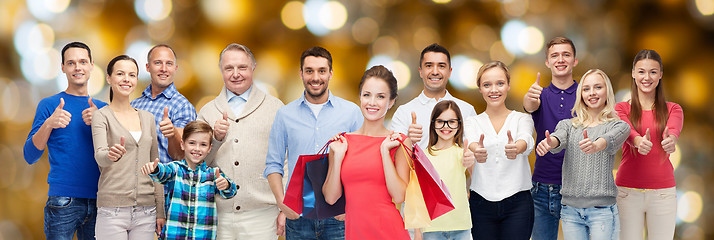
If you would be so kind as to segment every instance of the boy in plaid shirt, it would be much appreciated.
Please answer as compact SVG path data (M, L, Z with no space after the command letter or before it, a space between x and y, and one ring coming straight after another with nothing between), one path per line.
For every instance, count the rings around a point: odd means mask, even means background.
M216 239L217 214L216 209L216 194L227 199L234 197L237 191L236 186L232 180L225 178L218 168L209 168L203 161L210 151L213 131L207 123L199 121L192 121L185 126L182 138L181 148L183 149L185 156L184 160L171 162L167 164L160 163L158 158L152 163L148 163L142 167L142 173L149 175L153 180L164 184L174 180L173 189L174 193L169 203L166 224L162 231L162 238L169 239Z

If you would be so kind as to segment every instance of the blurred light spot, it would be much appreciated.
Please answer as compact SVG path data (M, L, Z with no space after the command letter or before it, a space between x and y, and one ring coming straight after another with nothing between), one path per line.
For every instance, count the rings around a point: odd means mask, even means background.
M532 55L538 53L542 49L544 41L544 37L542 33L538 28L530 26L522 30L518 35L518 43L521 51L527 54Z
M440 42L440 37L438 33L434 28L428 27L419 27L414 33L413 40L414 48L417 49L421 49L428 45L436 42Z
M220 27L227 28L236 27L243 19L250 19L250 1L244 0L204 0L200 2L203 11L203 15L211 22L215 25Z
M50 21L56 16L55 12L51 11L50 7L51 3L47 4L55 0L27 0L27 7L30 13L36 18L43 21Z
M346 21L347 17L347 11L345 7L342 3L335 1L330 1L322 5L320 9L321 14L319 15L321 22L327 29L332 30L336 30L342 27Z
M277 98L279 96L275 87L262 81L254 78L254 83L258 89L262 90L262 91L271 95Z
M354 39L359 43L364 44L368 44L374 41L377 37L379 33L379 26L376 21L369 17L364 17L359 19L353 23L352 28L352 34Z
M475 89L478 88L477 81L477 74L479 69L483 64L479 60L473 59L463 55L457 55L452 58L452 64L454 71L451 75L449 81L452 86L459 90Z
M523 52L520 46L520 42L519 38L523 30L527 28L526 24L519 20L510 20L502 27L501 32L501 37L504 46L506 50L512 54L517 56L522 54Z
M194 75L197 77L204 95L207 95L215 97L219 92L223 86L223 81L219 66L218 65L220 52L224 46L221 46L204 42L200 42L197 46L193 47L191 53L186 55L190 57L190 64L186 65L186 64L182 67L192 67L194 72L198 72L201 74ZM257 68L261 68L261 64L258 64Z
M375 40L372 46L372 55L386 55L394 58L398 57L399 53L400 46L398 41L394 38L390 36L382 36Z
M190 66L188 61L182 59L178 59L177 62L177 66L180 66L179 67L176 72L174 79L174 85L179 89L183 88L187 86L188 86L191 81L190 77L194 75L194 71L193 70Z
M434 3L441 4L446 4L451 2L451 0L433 0Z
M159 21L165 19L169 15L172 10L172 5L171 1L167 0L136 0L134 4L135 11L141 20L145 22Z
M146 41L140 40L141 41L136 41L130 44L125 51L126 54L132 57L136 60L139 67L139 74L138 79L144 83L150 81L150 74L146 71L146 67L147 61L146 56L148 55L148 51L153 47L150 43Z
M686 82L688 86L677 88L678 92L677 98L682 99L682 104L691 107L702 109L709 103L708 99L710 95L710 83L707 77L705 77L701 70L696 70L691 68L689 69L683 69L672 83L679 83Z
M313 34L317 36L322 36L329 33L329 29L325 26L322 23L320 15L322 14L323 6L328 1L322 0L307 0L304 5L303 10L303 14L304 20L306 24L307 29Z
M97 17L101 14L105 4L105 0L95 0L91 1L79 1L78 6L79 12L80 12L85 16L89 18L92 18Z
M676 148L674 153L670 154L670 160L673 166L673 169L676 170L679 165L681 161L681 149L678 143L677 145L676 143L675 148Z
M160 21L156 21L148 23L148 29L147 31L152 40L159 42L165 42L171 39L175 31L175 26L174 22L172 18L166 18Z
M283 24L290 29L295 30L305 27L305 21L302 14L303 10L303 4L298 1L291 1L286 3L284 7L282 8L281 13L281 19Z
M692 191L688 191L683 194L678 200L677 211L677 215L679 219L685 222L691 223L697 220L701 214L703 201L700 194Z
M283 70L287 68L283 63L286 57L282 56L283 52L279 51L273 51L269 50L267 51L263 51L260 55L256 56L256 61L260 63L259 67L255 69L254 78L266 79L265 83L272 85L280 85L280 81L285 78ZM290 71L292 74L298 71ZM289 79L295 79L293 78L286 78Z
M55 40L55 34L51 27L46 24L32 21L26 21L19 25L14 36L14 43L16 51L22 56L25 56L45 52L52 47Z
M493 43L489 51L490 56L491 60L495 61L497 60L502 62L507 65L509 65L513 62L514 58L513 54L506 50L506 49L501 41L498 41Z
M48 81L56 77L59 73L61 69L61 56L57 50L52 49L47 51L39 53L34 53L20 57L21 70L26 80L37 87L44 85Z
M697 9L702 15L706 16L714 14L714 1L712 0L695 0L695 4Z
M55 13L61 13L65 11L69 5L70 1L71 0L45 0L46 6L49 11Z
M482 24L475 26L471 32L470 37L471 46L480 51L488 51L491 47L494 42L497 41L497 36L493 29L486 25Z
M90 73L90 77L87 86L88 90L88 94L93 96L101 92L106 84L106 73L95 63L94 66ZM68 82L66 74L59 74L55 81L56 83L57 91L62 91L66 90L68 86Z
M19 109L19 105L20 99L20 93L17 87L14 82L11 81L6 84L3 83L0 87L0 91L2 94L0 97L2 104L2 108L0 108L0 119L4 121L12 121L15 117Z
M507 1L503 1L503 9L506 14L512 17L518 17L522 16L527 12L529 5L529 1L527 0L509 0Z
M521 96L524 96L530 87L535 81L537 77L537 72L541 70L542 68L531 65L524 62L520 62L508 67L510 74L510 84L511 88L508 95L512 97L507 98L508 101L514 101ZM541 78L540 86L547 85Z
M411 78L410 68L402 61L395 60L391 57L386 55L378 55L373 57L368 61L366 69L370 68L377 65L381 65L392 71L394 75L397 80L398 89L401 89L407 86Z

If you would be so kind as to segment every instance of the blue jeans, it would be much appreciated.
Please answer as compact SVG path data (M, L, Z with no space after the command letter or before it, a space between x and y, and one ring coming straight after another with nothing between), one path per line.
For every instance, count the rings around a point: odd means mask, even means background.
M313 219L307 219L301 216L300 218L294 220L286 219L285 232L286 230L286 240L300 240L304 239L325 240L345 240L345 226L344 221L340 221L334 218L320 219L319 220Z
M553 184L545 184L534 181L531 191L532 199L533 197L535 215L533 229L531 237L532 240L557 240L558 234L559 223L561 212L561 201L562 197L560 193L561 185Z
M44 232L47 240L72 240L76 231L78 240L95 239L96 205L96 199L78 198L53 196L49 196L44 209Z
M561 216L563 229L564 239L581 239L604 240L617 240L619 237L619 212L616 204L608 206L599 206L587 208L577 208L564 205L562 207Z
M422 233L423 240L471 240L471 235L470 237L471 231L469 230L458 230L454 231L444 231L426 232Z
M488 201L476 192L471 191L469 201L473 226L471 230L474 240L482 239L493 240L503 239L510 240L528 240L531 234L534 218L533 201L530 193L526 189L500 201L494 202Z

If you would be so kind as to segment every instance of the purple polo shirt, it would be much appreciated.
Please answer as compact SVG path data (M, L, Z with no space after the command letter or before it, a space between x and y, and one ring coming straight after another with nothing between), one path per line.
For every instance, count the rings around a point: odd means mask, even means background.
M575 102L578 84L574 80L574 84L567 89L560 89L551 84L543 90L540 97L541 103L538 109L531 114L537 135L536 143L540 143L545 137L545 131L548 130L551 134L560 120L572 118L571 111ZM562 175L562 166L565 150L556 154L548 153L541 157L537 155L532 180L536 182L561 185Z

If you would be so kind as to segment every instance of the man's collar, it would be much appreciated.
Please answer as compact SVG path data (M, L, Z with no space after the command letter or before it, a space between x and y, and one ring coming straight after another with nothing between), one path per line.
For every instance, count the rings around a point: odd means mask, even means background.
M438 101L434 98L430 98L424 94L424 92L423 90L417 98L421 104L426 104L433 101L436 102ZM438 100L446 99L444 100L449 100L453 99L453 96L447 91L449 90L445 90L445 94L444 97L443 97Z
M573 80L573 84L571 84L571 86L566 89L561 89L557 87L552 83L546 88L549 89L554 93L559 93L560 91L564 91L569 94L573 94L577 89L578 85L576 81L575 83L575 80Z
M332 101L334 97L334 95L330 92L332 91L327 90L328 92L328 99L325 103L325 106L333 106ZM299 102L302 104L311 104L305 97L305 92L303 92L303 93L299 99Z
M226 88L226 99L230 101L233 97L239 97L243 99L243 100L247 102L251 92L253 85L250 86L246 91L239 95L236 94Z
M168 87L161 92L162 93L157 94L157 98L160 95L164 95L166 98L171 99L178 92L173 82ZM149 85L142 93L142 95L151 99L156 99L152 97L152 86L150 83Z

